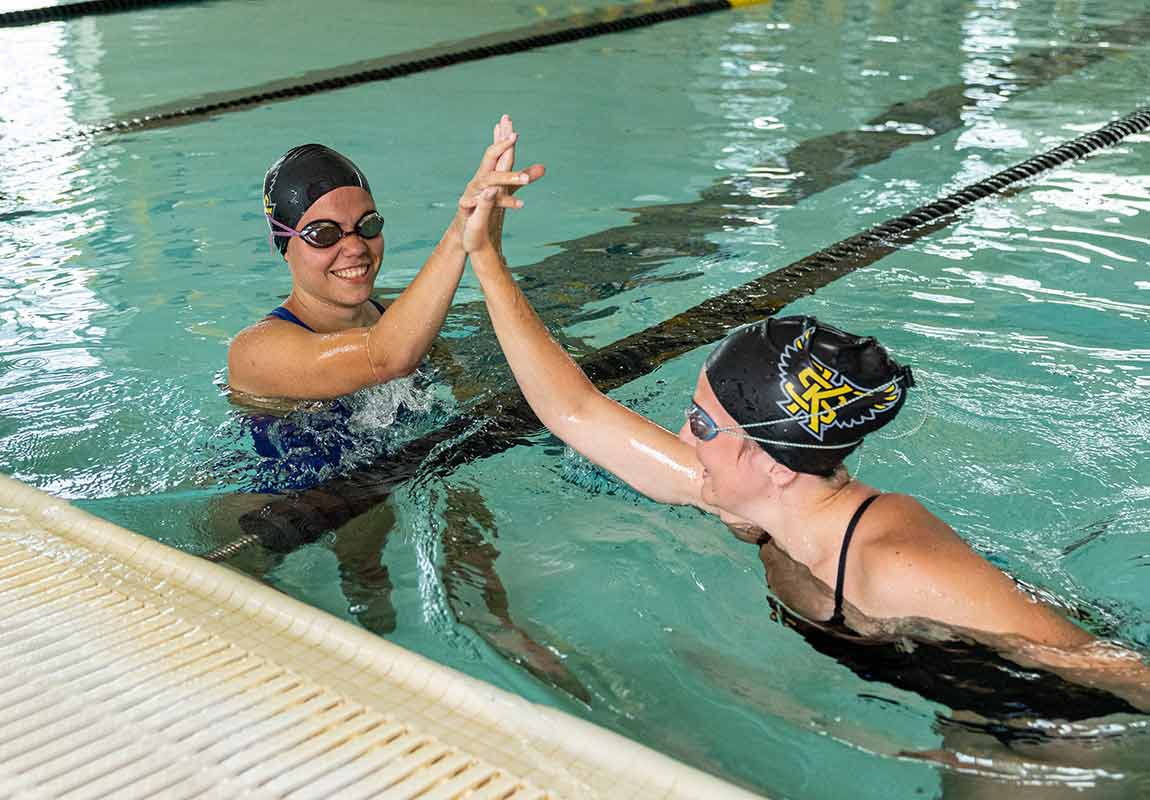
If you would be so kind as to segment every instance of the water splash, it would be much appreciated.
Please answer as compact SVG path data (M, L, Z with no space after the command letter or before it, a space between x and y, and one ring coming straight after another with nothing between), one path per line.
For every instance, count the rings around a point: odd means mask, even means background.
M380 432L390 427L404 409L415 414L425 414L435 408L437 397L421 374L397 379L384 384L367 388L353 395L357 406L349 420L349 429L354 433Z
M420 603L423 621L434 637L472 662L482 661L482 652L457 622L448 600L446 589L441 576L442 551L440 535L443 525L440 509L440 492L420 484L405 492L404 505L411 513L407 533L416 555Z

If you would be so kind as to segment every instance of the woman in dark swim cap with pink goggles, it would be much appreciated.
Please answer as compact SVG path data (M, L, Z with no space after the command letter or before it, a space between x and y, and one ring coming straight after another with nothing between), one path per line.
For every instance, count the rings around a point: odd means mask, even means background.
M484 188L501 188L499 207L489 218L494 240L499 240L503 210L523 206L513 191L543 176L541 164L517 172L513 167L516 133L505 115L495 127L493 141L464 191L457 210L444 235L412 282L386 309L371 296L384 254L384 221L375 204L366 175L348 158L325 146L313 143L292 148L272 165L264 180L263 204L272 243L286 261L292 277L292 290L281 305L234 337L228 353L228 379L230 388L250 398L331 399L412 373L421 362L441 328L463 272L466 256L460 242L468 205Z

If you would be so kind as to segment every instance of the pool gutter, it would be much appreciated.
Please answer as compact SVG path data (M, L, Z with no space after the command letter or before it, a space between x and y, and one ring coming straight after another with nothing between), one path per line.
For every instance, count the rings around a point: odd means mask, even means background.
M220 566L113 525L11 478L0 476L0 739L0 788L23 797L118 798L216 796L263 798L393 797L448 798L751 798L756 796L566 713L531 702L448 668Z

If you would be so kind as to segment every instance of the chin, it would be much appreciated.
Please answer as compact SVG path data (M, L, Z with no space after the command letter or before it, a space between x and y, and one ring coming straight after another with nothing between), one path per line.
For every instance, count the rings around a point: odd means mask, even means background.
M764 534L763 530L753 525L745 523L726 522L727 526L737 540L751 544L759 544Z
M753 526L752 522L746 518L739 515L727 509L719 507L719 517L722 522L730 526Z
M719 506L713 490L705 481L700 492L700 496L703 501L709 505L716 507Z
M372 280L354 284L345 283L335 286L332 294L342 302L347 305L359 305L366 301L371 295L374 289L374 278Z

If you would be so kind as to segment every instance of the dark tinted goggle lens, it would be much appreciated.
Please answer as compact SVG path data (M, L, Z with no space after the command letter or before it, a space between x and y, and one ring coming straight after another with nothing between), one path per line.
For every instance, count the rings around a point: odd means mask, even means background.
M339 225L333 222L320 221L311 223L300 232L300 237L310 245L321 248L325 248L333 246L343 238L343 232Z
M384 224L384 218L376 212L370 212L358 221L353 231L345 234L339 224L333 221L325 220L320 220L310 223L300 231L300 237L314 247L327 248L335 245L346 235L356 234L365 239L377 238L381 234Z
M696 404L692 404L687 410L687 417L690 430L693 436L701 441L708 441L717 435L717 430L714 424L706 414Z
M375 212L371 212L361 219L357 225L356 230L359 235L363 238L368 239L374 238L380 235L384 226L384 218L379 214Z

